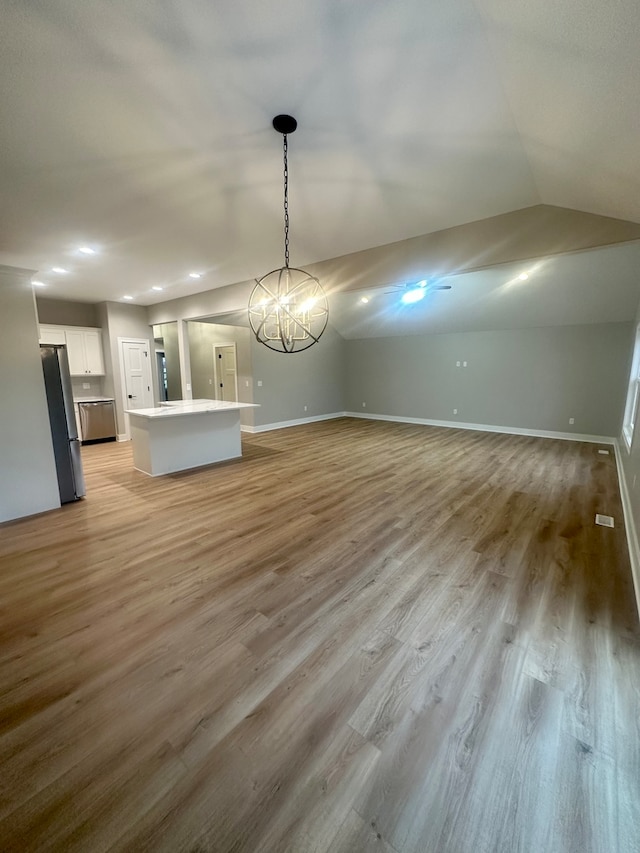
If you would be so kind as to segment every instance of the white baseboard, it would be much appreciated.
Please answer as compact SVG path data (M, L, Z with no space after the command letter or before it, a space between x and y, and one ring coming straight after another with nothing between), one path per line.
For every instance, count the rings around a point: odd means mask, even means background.
M443 427L449 428L498 433L567 440L611 445L615 445L616 439L610 436L602 436L586 434L570 433L503 426L470 423L395 416L380 415L368 413L352 412L346 412L343 416L356 418Z
M623 469L619 440L614 443L619 485L623 509L625 527L637 608L640 616L640 550L630 497Z
M345 411L279 422L257 426L241 425L241 431L248 433L258 433L344 417L442 427L447 428L460 429L547 438L603 444L616 446L616 437L608 436L552 431L503 426L397 416Z
M260 433L295 426L336 419L347 416L346 412L338 412L327 414L279 422L257 426L241 426L241 431L249 433Z
M118 442L128 441L130 440L130 436L126 433L122 434L117 434L116 438Z

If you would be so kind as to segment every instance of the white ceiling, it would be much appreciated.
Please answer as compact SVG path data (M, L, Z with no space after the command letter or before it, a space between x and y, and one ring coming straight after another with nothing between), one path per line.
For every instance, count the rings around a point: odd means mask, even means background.
M282 264L282 139L270 126L274 114L294 113L300 128L290 139L292 264L302 265L541 203L557 205L640 222L640 8L636 0L541 0L513 3L502 0L394 0L237 0L233 2L126 0L4 0L0 33L0 262L40 270L47 296L88 301L119 299L127 292L143 305L256 277ZM433 295L433 303L460 298L463 275L454 291ZM94 257L78 257L73 251L83 243L101 249ZM69 268L67 276L48 272L54 264ZM199 281L187 278L192 270L207 271Z

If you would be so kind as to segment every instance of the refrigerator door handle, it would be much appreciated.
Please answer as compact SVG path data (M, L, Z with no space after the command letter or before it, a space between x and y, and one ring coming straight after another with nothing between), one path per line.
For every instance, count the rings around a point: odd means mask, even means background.
M81 457L81 442L79 438L72 438L69 442L69 447L74 484L75 484L75 491L77 498L83 497L86 493L86 489L82 464Z

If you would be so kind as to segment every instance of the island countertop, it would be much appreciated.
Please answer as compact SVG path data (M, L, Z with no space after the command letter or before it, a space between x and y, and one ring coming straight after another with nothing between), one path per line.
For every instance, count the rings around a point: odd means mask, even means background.
M150 419L163 419L180 416L226 411L237 411L247 408L259 407L259 404L201 399L201 400L169 401L155 408L125 410L127 414Z

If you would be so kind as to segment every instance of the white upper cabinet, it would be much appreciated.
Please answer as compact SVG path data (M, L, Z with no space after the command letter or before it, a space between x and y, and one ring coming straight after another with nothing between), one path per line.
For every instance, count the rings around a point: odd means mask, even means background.
M105 372L102 345L102 337L101 330L88 330L84 332L84 343L87 372L91 374L104 374Z
M46 327L40 326L40 344L66 344L70 371L71 376L98 375L104 375L105 371L102 344L102 329L86 328L52 327Z
M87 375L85 374L101 375L105 373L102 349L102 343L101 330L95 329L66 329L65 333L70 372L71 376Z
M40 327L40 337L39 339L41 344L60 345L66 344L65 331L63 328L56 328Z

